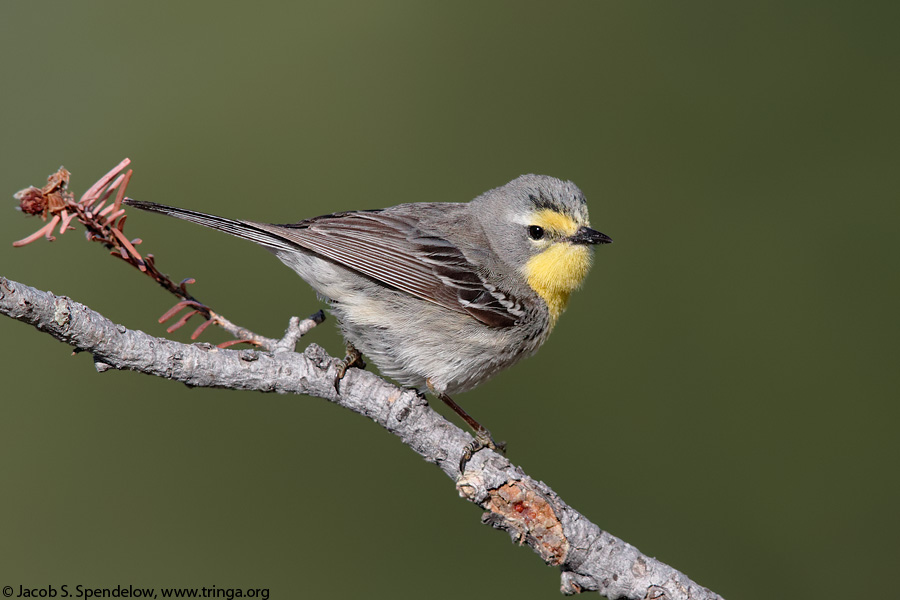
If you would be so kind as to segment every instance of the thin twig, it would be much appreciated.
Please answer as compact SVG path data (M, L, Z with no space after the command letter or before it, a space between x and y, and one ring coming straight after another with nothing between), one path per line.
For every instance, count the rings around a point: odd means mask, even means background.
M30 215L39 215L47 223L30 235L12 244L17 247L25 246L43 237L50 241L56 240L52 233L58 228L59 235L72 228L71 221L76 220L85 227L87 239L100 242L110 250L110 254L123 260L147 275L180 300L159 319L162 324L183 310L189 310L166 329L171 333L187 324L191 317L199 315L207 320L193 331L191 339L196 339L212 323L236 338L219 345L223 347L246 343L271 351L284 347L284 341L266 337L234 323L188 293L187 286L195 282L193 278L184 279L178 284L157 269L155 257L151 254L142 256L135 247L143 243L140 238L129 239L123 231L127 216L122 204L133 173L131 169L124 171L131 161L126 158L92 185L77 202L68 190L70 173L62 167L48 178L48 183L41 188L29 187L15 194L20 210ZM111 204L105 204L114 191L116 196Z

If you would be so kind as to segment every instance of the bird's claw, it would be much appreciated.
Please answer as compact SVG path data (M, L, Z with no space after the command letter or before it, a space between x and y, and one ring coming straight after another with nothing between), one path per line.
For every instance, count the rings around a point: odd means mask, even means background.
M337 365L337 373L333 382L336 393L340 394L340 383L349 368L353 367L365 369L366 365L361 352L348 342L346 349L347 351L346 357Z
M466 465L477 452L483 449L489 449L505 456L506 452L506 442L495 442L487 429L483 429L475 432L475 439L466 446L460 459L459 466L460 474L464 473Z

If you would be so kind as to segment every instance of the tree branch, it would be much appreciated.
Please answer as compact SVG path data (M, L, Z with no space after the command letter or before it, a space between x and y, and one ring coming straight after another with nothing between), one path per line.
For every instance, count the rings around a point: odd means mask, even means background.
M64 296L58 296L0 277L0 312L31 325L78 350L92 353L99 373L112 368L136 371L183 382L187 385L301 394L323 398L366 416L400 438L402 442L453 479L460 495L486 510L481 521L509 533L514 541L530 546L548 564L558 566L562 573L561 590L565 595L594 590L609 598L671 600L710 600L722 598L671 567L640 553L636 548L607 533L565 503L547 485L533 480L503 457L486 449L475 454L462 477L458 470L459 458L472 437L432 410L425 399L412 390L399 388L368 372L351 368L342 381L339 395L332 386L338 361L313 343L302 354L291 351L285 342L273 353L250 350L224 350L208 344L182 344L118 326L91 309ZM312 324L294 322L285 339L294 341Z

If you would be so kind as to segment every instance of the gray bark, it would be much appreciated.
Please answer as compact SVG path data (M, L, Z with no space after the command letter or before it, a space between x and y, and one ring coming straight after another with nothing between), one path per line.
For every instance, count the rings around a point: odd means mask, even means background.
M274 353L245 350L223 350L208 344L182 344L118 326L91 309L64 296L58 296L0 277L0 312L31 325L78 350L92 353L99 373L112 368L131 370L183 382L188 385L311 395L325 399L366 416L400 438L402 442L453 479L461 496L485 509L481 521L509 533L514 541L530 546L547 563L561 569L561 591L567 595L592 590L612 599L698 600L722 598L671 567L640 553L635 547L607 533L560 499L547 485L532 479L502 456L486 449L476 453L461 476L458 468L459 458L472 437L439 415L415 391L399 388L368 372L352 368L347 372L338 395L333 385L338 361L315 344L298 354L282 346ZM298 335L295 322L287 337Z

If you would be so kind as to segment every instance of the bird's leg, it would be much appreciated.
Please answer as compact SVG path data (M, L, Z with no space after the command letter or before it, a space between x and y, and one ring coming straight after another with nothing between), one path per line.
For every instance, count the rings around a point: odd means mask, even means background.
M362 353L351 343L347 341L346 346L346 356L340 363L337 368L337 374L333 383L336 392L340 393L340 383L349 368L353 367L365 369L366 363L364 362Z
M505 455L506 451L506 442L495 442L492 437L490 431L483 426L471 416L445 393L435 393L443 402L457 413L474 431L475 435L475 439L466 446L460 460L459 466L460 474L464 473L466 465L477 451L487 448L499 453ZM435 391L429 381L428 384L433 393Z

